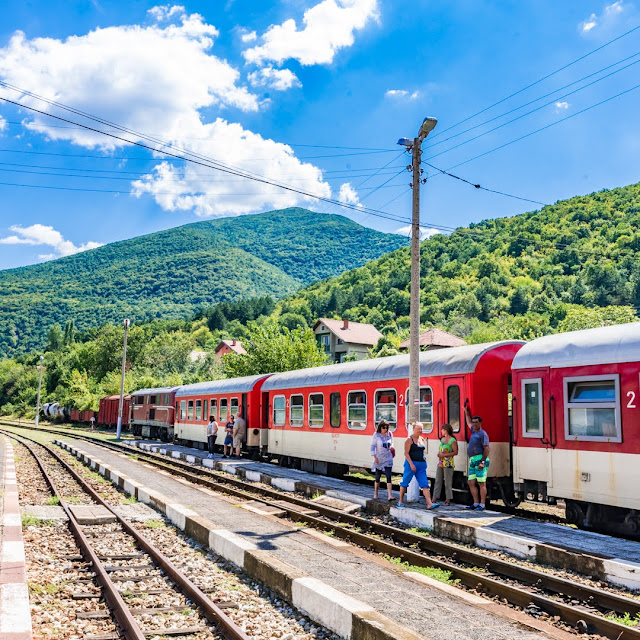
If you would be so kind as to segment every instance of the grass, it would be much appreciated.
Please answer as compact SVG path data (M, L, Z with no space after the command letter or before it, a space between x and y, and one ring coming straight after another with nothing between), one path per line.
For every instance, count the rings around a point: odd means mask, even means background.
M620 624L631 627L636 626L640 621L640 613L633 618L629 612L626 612L622 615L617 615L613 613L605 617L607 619Z
M407 532L414 534L424 536L430 536L431 534L429 530L425 528L419 527L412 527L406 530L409 531Z
M45 505L50 506L55 506L59 505L60 501L60 500L58 496L51 496L45 500Z
M42 519L32 515L26 514L21 514L21 523L23 527L36 526L52 526L56 524L55 520L48 520Z
M53 595L59 591L59 586L49 583L43 585L36 583L32 582L28 582L28 586L29 592L38 595L46 594Z
M131 459L136 461L139 460L139 456L135 454L126 453L125 456Z
M157 519L149 519L144 522L144 526L148 528L165 528L166 526L165 522L161 520Z
M422 567L410 564L406 561L402 561L401 559L387 555L386 559L408 571L416 572L438 581L448 584L457 584L460 580L451 580L451 572L436 568L428 567Z
M138 502L137 498L133 495L131 495L121 500L122 504L133 504Z
M335 531L334 529L329 529L331 530L323 530L322 533L330 537L334 537L336 532Z
M73 495L65 498L66 502L70 504L79 504L82 502L83 496L79 496Z

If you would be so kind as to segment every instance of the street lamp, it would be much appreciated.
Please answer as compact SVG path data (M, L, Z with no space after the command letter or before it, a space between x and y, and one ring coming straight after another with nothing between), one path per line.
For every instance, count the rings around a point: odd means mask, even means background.
M38 365L39 373L39 378L37 395L37 399L35 419L35 428L37 428L39 423L40 398L41 396L41 384L42 380L43 364L44 356L40 355L39 360L40 364Z
M130 322L127 318L124 321L124 330L123 355L121 373L121 380L119 404L116 439L120 441L121 435L122 421L124 388L125 378L126 358L127 340L128 330Z
M424 140L437 124L437 118L428 117L423 120L416 138L402 138L398 140L398 144L406 147L408 151L412 151L412 188L413 192L411 238L411 279L410 302L410 369L409 392L410 403L409 410L409 422L413 423L419 421L419 404L420 400L419 387L419 369L420 347L419 343L420 329L420 195L421 173L420 167L421 161L421 145Z

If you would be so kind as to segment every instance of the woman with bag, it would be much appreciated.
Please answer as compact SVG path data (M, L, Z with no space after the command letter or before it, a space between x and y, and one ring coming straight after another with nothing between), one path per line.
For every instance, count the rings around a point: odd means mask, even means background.
M425 451L426 445L422 435L423 424L419 422L413 423L412 433L405 442L404 451L405 460L403 477L400 487L400 495L398 504L398 508L405 507L403 500L409 484L414 477L416 478L425 498L428 510L433 510L440 505L436 502L432 502L429 490L429 482L427 476L427 464L425 458Z
M454 431L449 423L442 425L443 435L440 440L440 445L438 455L438 463L434 491L434 499L439 500L444 479L446 501L444 503L445 506L449 506L453 497L452 485L455 465L454 458L458 453L458 443L452 432Z
M379 488L381 476L384 471L389 501L394 500L392 493L392 481L391 476L393 461L393 456L395 452L393 448L393 437L389 430L389 424L384 420L380 420L377 426L376 432L373 436L370 451L373 458L372 470L375 474L374 495L374 499L378 499Z

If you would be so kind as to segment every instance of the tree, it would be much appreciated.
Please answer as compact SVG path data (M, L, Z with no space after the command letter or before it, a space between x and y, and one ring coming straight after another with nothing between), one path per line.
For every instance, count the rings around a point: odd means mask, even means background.
M75 342L75 326L74 321L75 320L71 319L66 322L64 333L64 345L70 345Z
M250 339L242 344L248 354L240 355L233 353L223 356L223 372L228 377L238 377L293 370L318 366L325 364L325 356L320 350L314 333L308 328L299 327L292 330L272 323L261 324L253 322L249 324Z
M62 330L59 324L57 323L49 328L47 335L47 344L46 351L59 351L62 347L64 343L64 338Z
M559 322L557 329L559 332L563 332L594 328L611 325L622 324L638 321L638 317L633 308L626 306L614 306L587 308L581 307L576 305L575 307L569 306L565 318Z

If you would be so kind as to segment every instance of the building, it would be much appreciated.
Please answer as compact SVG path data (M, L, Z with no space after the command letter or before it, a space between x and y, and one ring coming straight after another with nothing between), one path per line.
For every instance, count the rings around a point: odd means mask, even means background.
M379 339L384 336L371 324L351 322L347 319L339 320L320 318L315 324L313 329L320 346L326 355L334 362L342 362L345 356L355 354L359 360L364 359L368 356L369 349L376 345Z
M420 350L424 351L452 347L463 346L467 344L464 340L454 335L437 328L432 328L420 334ZM409 351L410 340L408 339L401 343L399 349L402 351Z
M246 355L246 351L243 347L241 342L234 339L230 340L222 340L217 346L214 353L217 357L222 358L222 356L232 352L241 355Z

